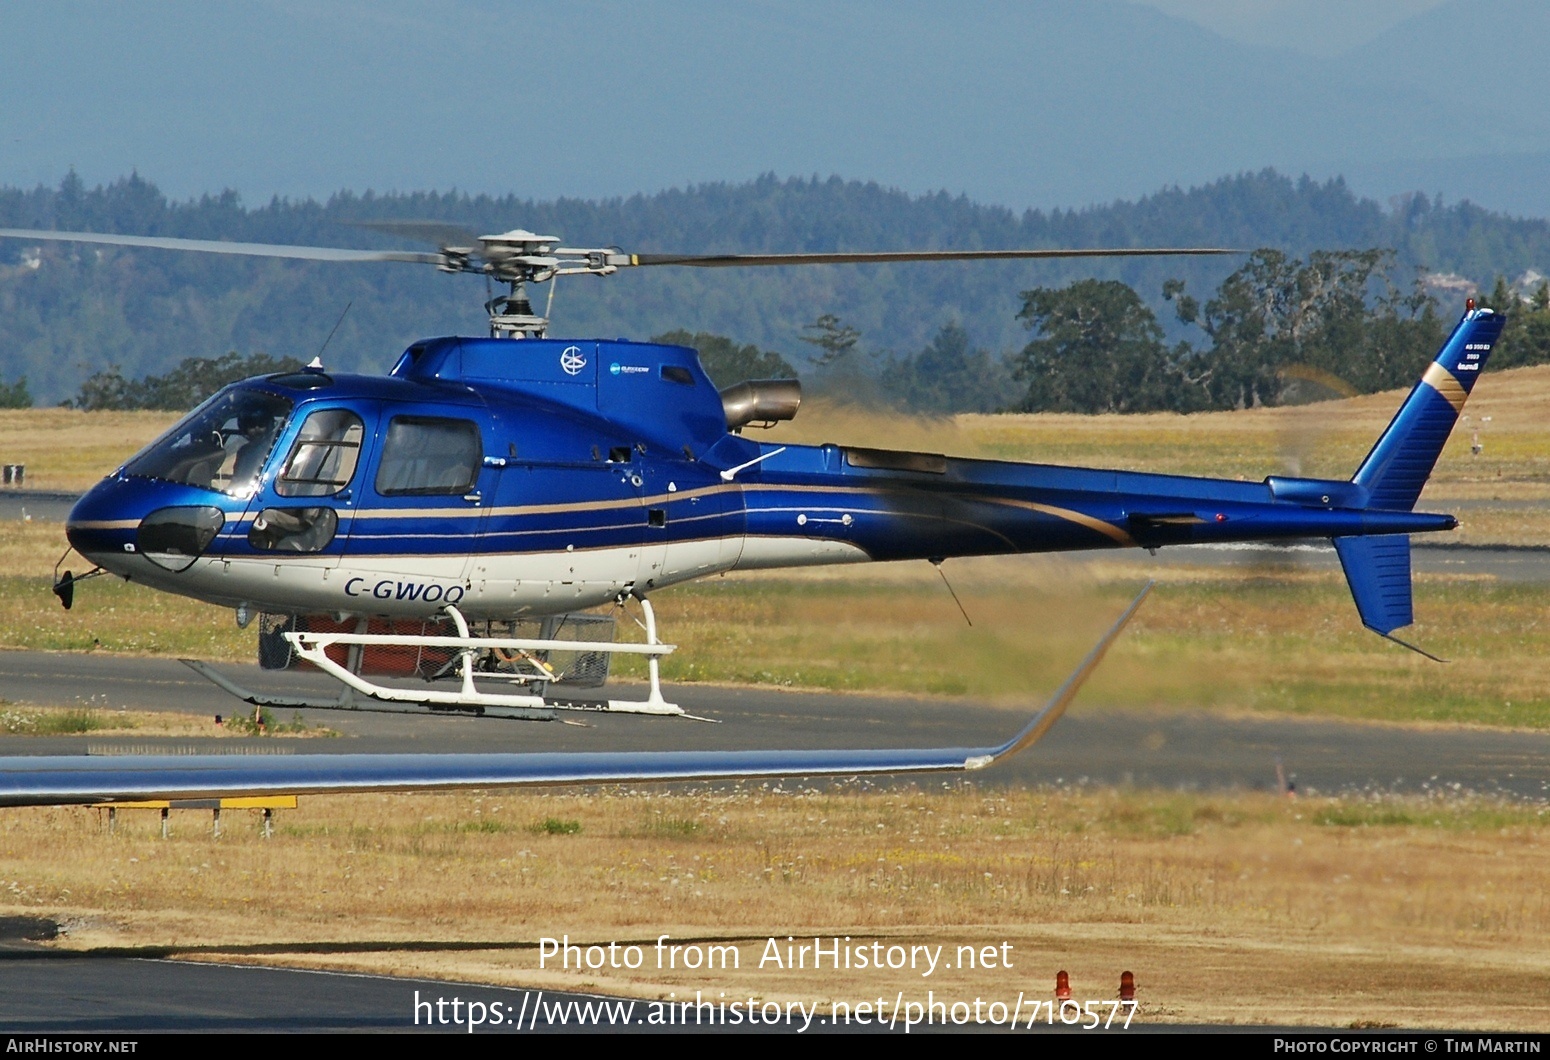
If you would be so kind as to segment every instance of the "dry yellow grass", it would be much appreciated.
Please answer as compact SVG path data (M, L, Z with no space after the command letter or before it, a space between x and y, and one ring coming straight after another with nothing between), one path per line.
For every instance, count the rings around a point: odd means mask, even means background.
M694 993L845 1002L895 996L998 1000L1049 996L1055 970L1068 969L1079 997L1112 998L1121 969L1137 973L1144 1020L1429 1026L1537 1030L1550 1029L1550 904L1543 885L1547 811L1467 800L1288 801L1270 796L1062 790L987 792L939 786L883 793L770 786L681 794L631 792L307 798L268 842L228 814L225 838L212 840L203 814L175 815L172 841L157 839L155 815L121 815L120 833L110 837L90 810L0 811L0 895L5 913L42 913L66 921L65 948L364 970L485 982L593 989L650 998ZM1011 969L938 968L937 973L760 968L769 937L946 946L1010 946ZM568 936L573 943L638 943L649 956L641 970L539 968L538 939ZM656 968L653 945L660 935L737 946L738 968L700 972Z
M0 734L23 736L89 735L94 738L101 737L220 738L253 736L252 711L239 704L236 711L226 709L222 724L216 724L214 714L200 715L166 711L146 711L13 703L0 699ZM336 736L336 732L323 727L281 720L274 723L264 735L277 737Z
M1251 480L1288 472L1287 458L1299 458L1301 475L1348 479L1403 399L1403 391L1388 392L1302 406L1182 415L1154 414L1127 416L1022 415L957 417L959 431L983 448L1017 459L1086 464L1105 457L1105 464L1149 471L1241 477ZM1465 413L1470 419L1455 429L1428 488L1426 500L1458 496L1491 497L1497 488L1521 491L1526 498L1544 499L1550 484L1550 436L1543 430L1550 412L1550 365L1487 374L1480 379ZM1471 454L1472 430L1487 415L1491 421L1481 427L1482 454Z
M0 575L13 577L46 578L52 579L55 564L68 547L62 524L55 522L13 520L0 523ZM77 557L76 566L81 566L81 562Z
M27 488L51 491L80 491L99 481L178 419L176 414L161 412L85 412L57 409L0 410L0 455L5 463L25 464Z

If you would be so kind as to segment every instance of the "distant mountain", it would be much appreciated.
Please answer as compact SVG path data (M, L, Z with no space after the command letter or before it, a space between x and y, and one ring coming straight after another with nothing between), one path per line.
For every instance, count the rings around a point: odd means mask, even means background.
M0 227L52 228L339 246L401 246L349 223L369 219L443 219L487 233L519 226L560 235L572 245L618 245L641 253L1158 245L1276 246L1299 255L1318 248L1392 246L1405 266L1421 266L1489 285L1497 274L1550 273L1550 222L1514 220L1473 207L1413 198L1393 209L1356 197L1342 182L1295 181L1267 170L1082 211L1015 212L944 194L915 196L858 181L761 179L743 184L710 184L625 199L544 201L433 193L386 195L339 193L325 203L277 201L248 209L234 193L174 203L138 176L93 189L72 177L56 188L0 189ZM483 332L483 283L407 265L325 265L3 240L0 244L0 384L24 374L41 402L72 396L87 375L116 364L128 378L166 371L188 356L215 357L232 350L311 359L346 306L352 307L327 351L330 366L383 371L410 341L430 334ZM903 356L923 350L945 323L959 321L970 343L999 351L1022 347L1028 336L1016 318L1022 290L1088 276L1124 279L1160 308L1162 281L1178 275L1204 296L1236 265L1233 259L919 265L728 270L659 269L560 279L553 312L557 334L642 337L679 329L720 334L778 352L801 366L803 325L831 312L862 331L862 349Z
M1418 99L1446 99L1460 109L1457 118L1419 138L1409 147L1375 156L1365 143L1356 142L1319 161L1307 155L1298 162L1315 172L1343 172L1360 192L1384 196L1411 189L1444 196L1451 200L1470 199L1508 213L1550 218L1550 113L1544 105L1550 94L1550 70L1544 59L1550 52L1550 6L1539 0L1453 0L1412 18L1334 60L1345 67L1362 69L1375 79L1412 93Z
M1141 3L1195 23L1232 40L1323 57L1335 57L1373 39L1403 21L1438 4L1441 0L1367 0L1355 3L1350 0L1259 0L1250 3L1216 0L1136 0Z
M1475 111L1477 124L1521 125L1541 136L1546 128L1543 103L1550 78L1544 59L1550 39L1550 8L1540 0L1453 0L1410 18L1368 42L1340 55L1337 61L1348 66L1359 66L1377 78L1464 104Z

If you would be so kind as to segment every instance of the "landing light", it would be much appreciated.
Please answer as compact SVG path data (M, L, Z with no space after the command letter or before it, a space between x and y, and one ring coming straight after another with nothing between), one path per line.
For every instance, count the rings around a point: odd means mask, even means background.
M209 506L181 506L160 509L149 514L141 522L137 536L138 551L156 564L172 571L184 571L202 554L224 525L224 515L219 509ZM125 551L133 551L127 542Z

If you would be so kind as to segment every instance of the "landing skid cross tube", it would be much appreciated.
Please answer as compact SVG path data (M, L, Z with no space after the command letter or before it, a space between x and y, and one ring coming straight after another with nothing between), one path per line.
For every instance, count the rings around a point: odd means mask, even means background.
M558 711L655 715L702 720L663 698L658 661L677 647L658 641L654 612L648 600L640 597L647 643L472 636L464 617L453 605L443 608L457 629L457 637L329 632L289 631L283 634L298 656L345 686L337 700L322 700L252 692L199 661L183 660L190 668L244 701L262 707L402 713L460 713L525 720L554 720ZM648 657L648 694L646 700L547 698L537 693L498 693L481 691L475 682L476 677L542 686L556 679L553 669L533 653L567 651L635 654ZM395 687L377 683L356 672L362 651L368 646L456 649L457 691ZM525 669L495 674L480 673L475 664L485 651L505 652L507 661ZM342 665L327 653L335 645L349 648L348 662Z

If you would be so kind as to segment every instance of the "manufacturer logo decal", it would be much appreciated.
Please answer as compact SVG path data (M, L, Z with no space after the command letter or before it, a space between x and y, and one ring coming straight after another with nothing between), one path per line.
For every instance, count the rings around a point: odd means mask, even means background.
M645 366L622 365L618 362L613 362L610 366L610 374L617 376L623 374L638 374L647 373L651 370Z
M587 365L587 361L579 346L572 345L565 348L560 355L560 364L562 368L568 375L577 376Z

